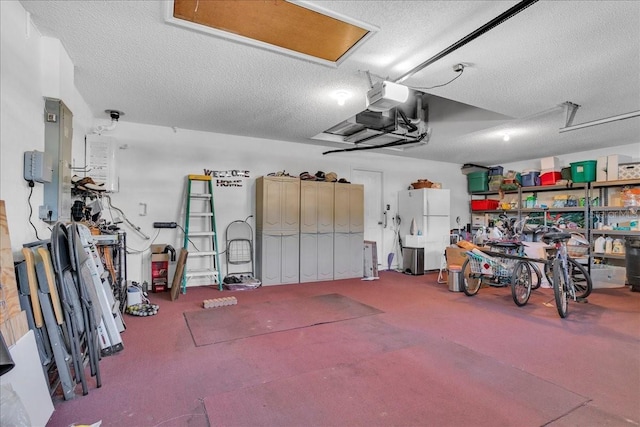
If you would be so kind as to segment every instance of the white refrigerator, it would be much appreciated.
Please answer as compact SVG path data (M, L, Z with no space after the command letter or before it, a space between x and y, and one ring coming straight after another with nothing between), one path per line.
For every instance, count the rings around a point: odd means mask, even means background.
M400 218L400 236L404 247L424 248L424 271L440 269L446 247L450 244L450 189L419 189L400 191L398 195L398 214ZM411 225L414 220L416 225L413 235L411 233Z

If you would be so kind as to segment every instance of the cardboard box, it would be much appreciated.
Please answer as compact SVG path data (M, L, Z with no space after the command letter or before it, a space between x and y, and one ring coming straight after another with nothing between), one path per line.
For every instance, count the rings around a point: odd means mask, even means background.
M559 171L560 169L559 159L556 157L547 157L541 159L541 169L542 171L546 170Z
M608 157L606 156L601 156L597 158L596 171L596 181L600 182L607 181L607 167Z
M162 262L166 261L166 262L170 261L170 254L166 253L152 253L151 257L151 261L154 262Z
M628 163L632 162L632 158L629 156L613 154L608 156L607 157L607 181L613 181L621 179L632 179L630 178L621 178L619 175L619 165L624 163Z
M451 265L457 265L461 267L467 258L466 249L458 247L457 245L448 246L445 250L445 255L447 263L447 268Z
M152 244L150 247L152 255L153 254L159 254L163 253L164 250L167 245L165 244Z
M640 179L640 163L624 163L618 165L618 179L623 180Z
M169 263L171 255L168 253L163 253L167 245L165 244L151 244L151 290L154 292L163 292L168 290L168 277Z

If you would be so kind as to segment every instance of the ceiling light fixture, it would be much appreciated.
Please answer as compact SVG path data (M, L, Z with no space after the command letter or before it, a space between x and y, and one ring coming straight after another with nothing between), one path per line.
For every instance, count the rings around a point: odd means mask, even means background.
M111 121L110 125L101 125L94 129L92 133L100 135L106 131L111 131L115 129L117 125L118 121L120 117L125 115L125 113L121 111L110 109L108 109L104 112L110 115Z
M510 136L508 134L504 134L503 137L503 141L507 142L508 141L510 140Z
M339 106L344 106L347 99L351 98L351 93L348 92L344 90L339 90L334 93L333 96L336 99Z

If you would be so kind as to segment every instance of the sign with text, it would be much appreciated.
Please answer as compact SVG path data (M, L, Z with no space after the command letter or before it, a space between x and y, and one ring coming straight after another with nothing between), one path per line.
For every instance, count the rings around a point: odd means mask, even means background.
M204 169L204 174L216 178L215 182L217 187L242 187L243 183L242 178L250 178L250 172L246 170L232 170L220 171Z

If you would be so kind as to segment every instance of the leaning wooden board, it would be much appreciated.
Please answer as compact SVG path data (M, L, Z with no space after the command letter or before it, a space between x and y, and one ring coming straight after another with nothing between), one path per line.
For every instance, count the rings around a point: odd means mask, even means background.
M5 202L0 199L0 284L1 288L0 297L0 329L8 345L20 339L27 331L26 322L26 318L21 310L14 267L14 263L5 206Z
M0 200L0 284L2 287L2 292L0 292L0 323L1 323L19 314L21 310L20 305L14 267L14 260L12 252L4 200Z

